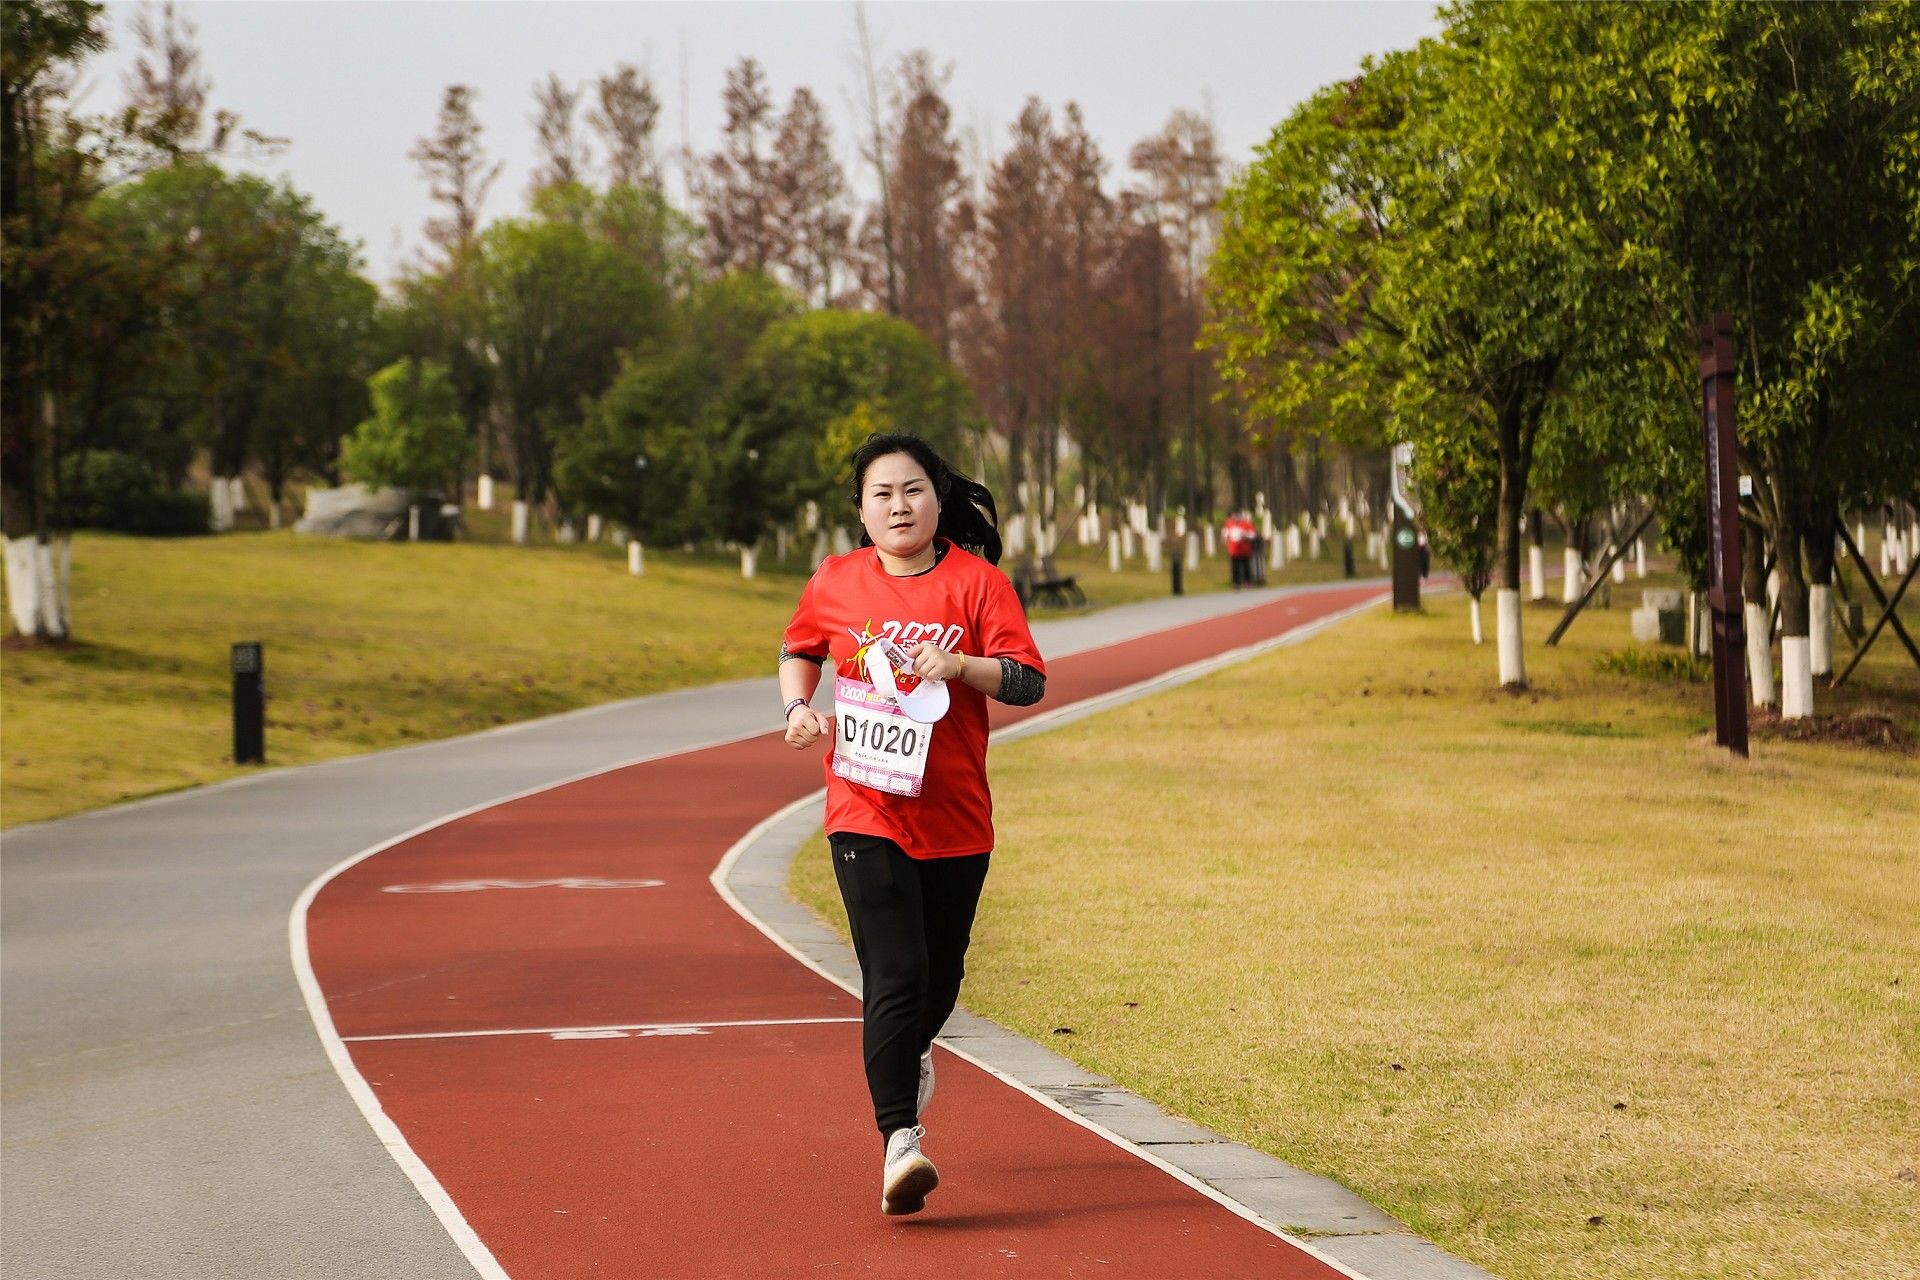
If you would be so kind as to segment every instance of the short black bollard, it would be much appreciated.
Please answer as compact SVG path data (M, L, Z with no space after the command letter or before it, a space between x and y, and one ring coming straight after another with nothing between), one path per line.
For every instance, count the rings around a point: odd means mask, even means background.
M233 759L236 764L264 764L264 662L263 645L259 643L235 643L231 649L233 728Z
M1355 556L1351 536L1343 539L1343 566L1344 576L1350 579L1356 577L1356 571Z
M1169 553L1169 559L1171 578L1171 593L1175 596L1183 595L1183 555L1181 551L1174 551Z

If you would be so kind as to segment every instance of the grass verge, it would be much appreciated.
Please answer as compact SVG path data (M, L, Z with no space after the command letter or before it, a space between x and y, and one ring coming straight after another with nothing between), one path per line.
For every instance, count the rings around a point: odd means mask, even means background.
M806 575L805 562L763 555L757 580L742 581L736 558L650 550L643 578L626 573L624 553L608 546L365 543L261 531L202 538L158 540L82 533L76 540L71 598L75 643L57 647L10 646L0 664L0 823L10 827L245 773L231 762L229 644L257 640L266 644L267 758L274 765L299 764L464 733L622 698L770 672L779 637ZM1163 595L1167 579L1136 567L1109 573L1101 555L1067 553L1061 571L1079 574L1092 608ZM1194 574L1190 590L1224 589L1227 564L1215 559ZM1290 567L1286 582L1337 575L1338 564L1324 560Z
M1306 644L992 753L1000 841L970 960L967 1005L1220 1132L1340 1181L1505 1280L1647 1277L1879 1280L1920 1275L1920 998L1920 758L1851 746L1757 740L1749 763L1711 746L1711 685L1602 670L1605 656L1628 647L1625 609L1587 613L1553 651L1539 646L1558 609L1528 609L1530 693L1495 691L1493 648L1468 643L1464 598L1430 597L1425 615L1368 614ZM1920 724L1920 677L1897 645L1878 648L1842 695L1820 694L1820 711L1876 708L1910 728ZM792 889L838 928L844 922L820 841L797 859Z

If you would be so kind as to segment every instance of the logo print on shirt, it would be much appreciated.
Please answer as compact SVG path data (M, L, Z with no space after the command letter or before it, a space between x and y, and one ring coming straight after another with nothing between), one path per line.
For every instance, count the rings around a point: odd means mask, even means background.
M930 642L947 652L957 652L965 634L965 627L960 624L887 620L877 628L870 617L856 635L858 646L852 655L839 665L838 673L852 679L865 681L864 662L867 650L877 641L887 638L909 653L921 643Z

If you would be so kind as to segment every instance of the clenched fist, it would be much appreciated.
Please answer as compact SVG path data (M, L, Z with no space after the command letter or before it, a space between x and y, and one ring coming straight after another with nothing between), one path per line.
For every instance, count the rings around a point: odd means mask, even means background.
M787 744L797 750L803 750L811 746L823 736L831 732L831 720L806 703L794 708L788 718L784 739Z

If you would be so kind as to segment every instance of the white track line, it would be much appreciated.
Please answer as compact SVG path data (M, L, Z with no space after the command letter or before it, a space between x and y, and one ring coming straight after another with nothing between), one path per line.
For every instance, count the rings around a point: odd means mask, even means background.
M818 1017L810 1018L697 1022L675 1022L519 1029L495 1029L354 1036L342 1037L346 1043L361 1043L430 1040L443 1040L524 1036L581 1036L613 1032L687 1032L717 1029L860 1023L860 1017Z
M308 947L307 912L320 891L337 876L370 857L467 816L620 769L689 752L748 740L765 735L764 730L673 750L652 753L489 800L430 821L343 860L311 882L295 902L288 917L291 960L307 1008L331 1064L385 1149L413 1184L482 1280L511 1280L463 1216L429 1167L418 1157L358 1069L335 1026L325 998L312 968Z
M1389 597L1381 596L1324 616L1266 640L1187 665L1140 682L1018 722L990 735L996 742L1047 730L1067 718L1091 713L1192 680L1273 649L1299 642L1338 622L1385 602ZM1074 1111L982 1059L942 1038L940 1042L947 1050L1061 1116L1135 1156L1351 1280L1369 1280L1363 1274L1268 1221L1249 1208L1182 1169ZM738 914L807 968L858 998L859 990L816 963L748 909L725 881L742 854L776 824L808 807L820 804L826 795L824 787L785 806L754 827L727 851L709 878L716 891Z
M336 1027L312 967L308 949L307 912L320 891L337 876L370 857L473 814L633 766L765 736L767 729L635 757L476 804L430 821L348 857L319 876L304 889L288 914L291 961L307 1008L331 1064L387 1152L415 1186L457 1246L483 1280L511 1280L462 1215L434 1174L414 1151L359 1071ZM947 1048L1051 1109L1122 1147L1355 1280L1366 1278L1265 1222L1252 1212L1135 1145L1078 1116L1016 1080L948 1044ZM808 968L851 993L858 994L807 958L745 908L723 882L723 876L743 850L774 822L805 805L821 802L823 789L785 807L747 833L721 859L709 881L737 913ZM1215 659L1198 662L1121 690L1031 718L993 735L1001 739L1056 722L1069 713L1111 706L1120 694L1146 692L1176 682L1176 677L1194 678L1225 662ZM1382 602L1383 596L1290 631L1284 636L1223 655L1231 662L1254 655ZM590 707L569 715L600 710Z

